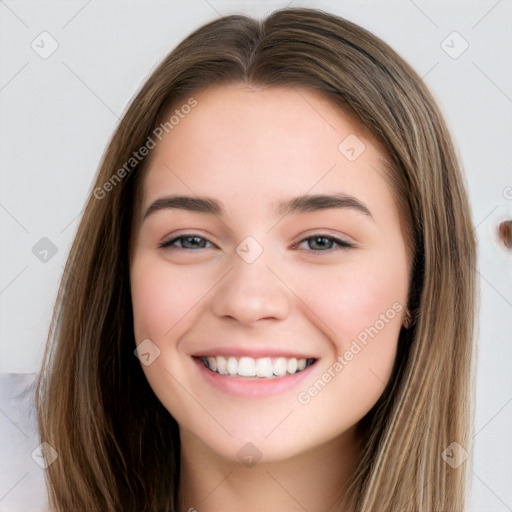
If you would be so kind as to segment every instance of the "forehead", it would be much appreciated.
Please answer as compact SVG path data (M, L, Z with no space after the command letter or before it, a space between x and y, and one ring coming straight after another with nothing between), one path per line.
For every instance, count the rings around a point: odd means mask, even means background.
M385 186L382 164L385 155L376 139L359 121L320 92L303 88L279 87L260 89L240 84L211 87L192 96L198 104L187 114L183 114L152 151L151 159L143 180L143 208L160 195L171 193L203 194L224 198L224 202L246 204L256 197L275 203L287 196L337 191L360 195L362 199ZM354 160L348 159L343 146L347 140L362 153ZM186 98L172 106L169 116L176 112L190 98Z

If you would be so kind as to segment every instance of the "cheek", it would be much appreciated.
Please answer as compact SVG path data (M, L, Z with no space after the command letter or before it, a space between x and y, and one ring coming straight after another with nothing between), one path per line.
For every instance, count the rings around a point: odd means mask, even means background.
M310 306L326 326L325 334L333 340L338 350L346 350L346 344L370 327L376 325L382 331L387 330L388 325L400 324L406 305L409 281L407 263L405 255L391 251L387 253L357 255L340 265L338 270L327 268L315 271L302 289L302 295L305 299L305 303ZM386 328L382 329L381 315L386 315L384 321Z
M374 406L382 394L390 378L395 360L397 345L407 293L407 270L397 271L385 265L364 264L360 260L357 266L348 266L335 273L327 273L315 282L324 286L314 287L314 293L310 293L307 301L328 328L323 328L323 334L330 340L331 352L322 361L322 365L311 379L302 386L296 397L298 404L296 419L310 438L320 435L326 438L333 438L357 424ZM329 294L320 292L329 289Z
M131 270L131 289L134 319L134 327L135 339L138 341L145 338L149 338L158 344L169 336L172 329L182 330L187 314L204 293L204 286L200 286L200 281L196 276L193 280L186 270L171 271L171 266L162 259L160 260L142 255L134 259Z
M368 254L347 263L339 271L316 275L315 287L310 286L307 301L326 326L324 333L331 341L332 353L323 370L327 383L322 401L329 396L335 402L343 403L345 409L353 412L355 418L362 417L377 401L390 377L395 359L398 338L406 305L408 288L408 269L405 254L380 252L377 256ZM323 389L321 382L317 388Z
M172 414L186 409L187 404L178 382L186 382L186 376L178 363L178 341L184 332L189 329L193 319L193 308L205 293L200 283L200 279L193 278L186 268L173 268L163 258L140 251L133 260L130 271L130 277L134 324L134 333L137 344L148 338L159 348L159 355L148 365L142 364L142 369L156 396Z

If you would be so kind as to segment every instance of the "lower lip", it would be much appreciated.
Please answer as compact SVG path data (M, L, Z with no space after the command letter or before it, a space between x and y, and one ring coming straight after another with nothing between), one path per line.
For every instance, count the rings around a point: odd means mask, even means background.
M309 376L316 366L316 362L298 373L292 374L288 374L282 377L275 377L270 379L258 378L250 378L226 376L221 375L206 368L200 360L194 357L193 360L208 383L225 393L231 395L243 397L258 398L268 397L287 392L297 386Z

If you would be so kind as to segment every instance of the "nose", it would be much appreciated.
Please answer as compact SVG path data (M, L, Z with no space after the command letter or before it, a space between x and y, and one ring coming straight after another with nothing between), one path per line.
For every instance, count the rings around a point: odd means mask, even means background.
M290 291L285 282L274 269L267 266L266 260L262 255L255 261L249 263L237 254L234 254L230 271L221 280L214 289L211 305L212 312L217 316L235 319L242 324L249 325L265 319L272 319L283 320L288 316L290 309Z

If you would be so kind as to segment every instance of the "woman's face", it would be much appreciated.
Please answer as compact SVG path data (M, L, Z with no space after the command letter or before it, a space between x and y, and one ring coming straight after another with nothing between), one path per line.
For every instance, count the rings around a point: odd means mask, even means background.
M135 337L143 370L157 397L179 423L182 443L201 447L204 452L235 461L280 461L352 435L355 425L376 403L390 377L407 302L410 266L397 207L384 175L381 148L367 131L317 91L281 87L262 90L238 84L211 88L194 95L197 104L192 108L181 108L154 149L143 183L143 203L133 235L130 273Z

